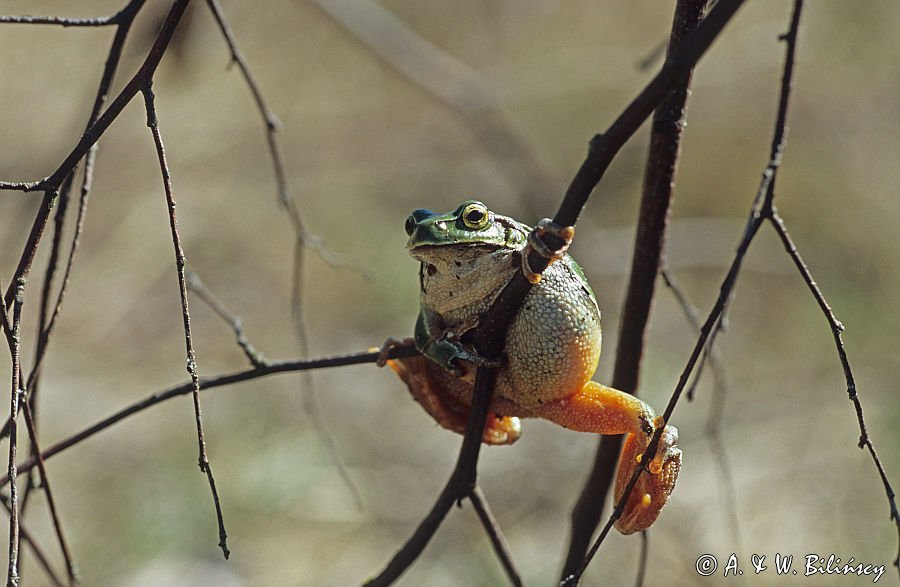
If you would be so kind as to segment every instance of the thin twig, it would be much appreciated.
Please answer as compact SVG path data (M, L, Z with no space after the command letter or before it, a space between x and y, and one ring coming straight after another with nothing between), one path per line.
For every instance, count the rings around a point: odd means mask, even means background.
M781 217L773 205L770 209L769 218L786 251L794 263L829 324L842 369L846 380L848 397L854 407L860 432L858 447L867 449L873 460L887 495L890 520L894 522L898 535L898 552L893 563L900 574L900 515L896 500L896 495L890 483L883 465L869 436L865 422L856 384L842 339L843 325L836 317L793 242Z
M646 530L640 532L641 543L640 544L640 551L635 582L635 587L643 587L645 578L649 551L649 532Z
M200 390L207 390L223 387L272 375L295 372L312 369L328 368L370 363L374 363L379 359L380 350L374 350L322 358L271 361L264 366L255 367L241 371L200 378ZM193 393L194 387L193 380L188 382L154 393L115 412L102 420L43 449L40 455L46 460L111 427L129 417L170 399ZM414 356L419 353L412 345L391 348L387 358L397 358ZM36 464L34 457L18 465L18 473L23 474L35 468ZM0 478L0 488L10 481Z
M33 457L36 461L40 476L44 493L46 497L49 510L57 538L66 566L67 574L70 585L78 584L78 571L69 548L55 502L52 490L41 453L35 423L27 400L22 405L23 411L31 445Z
M287 214L300 244L315 251L327 264L334 266L348 267L352 265L340 255L326 246L321 238L308 232L300 215L299 210L289 188L281 151L276 134L281 130L282 125L276 114L270 109L250 68L238 46L232 30L228 24L218 0L207 0L207 4L227 44L231 57L232 63L236 64L252 94L258 110L265 123L267 143L274 171L280 202Z
M492 544L494 551L501 563L512 585L518 587L523 584L520 574L514 561L509 544L502 532L496 519L491 511L488 503L479 485L475 485L469 493L468 496L473 505Z
M170 175L154 103L154 96L150 80L143 89L148 126L152 133L162 176L168 211L169 223L175 256L182 313L187 362L186 367L192 382L192 395L198 442L198 463L200 469L207 477L214 503L219 533L219 546L227 560L230 554L227 544L227 536L220 501L206 448L200 401L200 383L192 337L189 308L188 293L185 274L186 261L177 227L175 208L176 208Z
M20 524L19 530L22 541L30 546L40 565L52 583L58 587L65 587L66 584L57 574L52 567L46 554L35 539L32 536L25 525ZM0 494L0 502L6 510L11 516L12 510L7 496Z
M769 162L763 174L752 209L751 216L728 272L720 288L720 292L715 304L702 327L697 341L662 416L664 423L669 421L696 364L716 326L732 294L745 255L765 218L763 211L771 204L774 193L771 188L776 176L784 146L787 107L795 52L796 34L802 9L802 0L795 0L789 33L783 37L787 44L778 113ZM656 451L665 426L660 426L655 432L637 467L614 510L578 570L564 580L564 585L574 585L578 583L584 571L602 544L616 520L620 517L627 499L649 460ZM724 6L728 0L720 0L705 22L709 21L713 14Z
M0 189L10 189L14 190L55 192L77 164L117 118L125 107L152 78L166 50L190 0L174 0L155 40L141 66L100 116L85 131L77 143L63 161L51 175L38 181L22 182L12 182L0 181ZM132 0L122 12L139 9L146 0Z
M16 285L12 311L11 345L10 350L12 356L10 398L10 414L11 428L9 440L8 465L8 477L10 488L9 502L10 510L8 564L7 587L14 587L18 585L19 513L17 478L17 422L21 385L21 311L24 297L25 279L20 277L16 281Z
M204 302L220 317L232 327L237 343L244 353L251 365L255 366L262 366L267 364L266 357L254 347L244 333L241 318L232 314L228 310L205 284L195 271L187 269L186 273L188 289Z
M476 466L481 446L481 440L497 374L497 368L478 367L477 371L471 411L467 424L457 462L447 483L430 511L423 519L412 535L398 551L382 572L365 583L365 587L382 587L393 583L417 559L440 525L454 503L468 496L477 482L477 470Z
M295 233L291 303L296 333L303 357L308 355L308 339L302 307L303 255L306 248L313 249L328 265L348 267L353 265L325 245L323 240L307 230L296 202L290 190L277 137L281 124L274 112L268 106L260 88L247 62L239 48L235 37L228 24L218 0L207 0L207 4L225 40L230 52L232 63L236 64L252 94L258 110L265 123L267 144L274 169L280 204L287 215ZM361 492L350 475L333 438L323 418L313 381L308 374L303 374L302 382L308 393L303 394L303 407L315 428L316 434L324 448L335 464L339 474L351 493L357 510L362 512L363 504Z
M628 287L623 308L612 383L613 388L637 395L639 388L641 363L658 273L662 265L682 132L686 122L685 113L691 78L690 72L655 110L644 176L642 195ZM566 558L561 577L567 577L579 568L602 516L606 497L611 487L623 440L621 435L600 437L592 469L570 516L571 534ZM679 0L676 5L667 52L669 56L684 42L685 37L697 28L703 17L706 0Z
M714 386L704 432L709 440L712 453L724 487L725 505L727 511L734 540L741 551L743 542L740 521L737 510L736 489L721 428L724 417L725 402L729 389L727 375L717 349L710 338L703 353L712 369ZM702 325L702 319L698 310L691 302L685 292L668 269L663 268L661 274L667 286L676 298L691 326L699 332ZM690 401L697 382L701 374L700 365L695 371L694 381L685 393L685 397ZM721 330L717 325L716 330Z
M50 16L10 15L6 15L0 16L0 23L9 24L55 25L66 27L100 27L118 24L118 14L112 16L89 18L70 18Z

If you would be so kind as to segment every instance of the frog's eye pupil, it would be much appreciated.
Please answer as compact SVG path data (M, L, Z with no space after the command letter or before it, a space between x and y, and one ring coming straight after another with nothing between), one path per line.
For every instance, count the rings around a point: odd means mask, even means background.
M473 229L481 229L487 224L488 216L486 208L482 205L476 204L472 204L463 211L462 220L466 227Z
M405 230L408 236L411 236L416 226L416 219L411 215L405 220Z

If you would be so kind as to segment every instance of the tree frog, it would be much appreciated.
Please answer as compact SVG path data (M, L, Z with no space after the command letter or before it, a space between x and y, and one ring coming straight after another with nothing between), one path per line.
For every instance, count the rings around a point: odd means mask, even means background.
M407 385L412 395L441 426L462 434L470 411L476 366L488 364L468 343L466 338L516 271L523 270L534 284L508 331L504 359L499 368L494 394L482 441L488 444L511 444L521 435L520 417L544 418L572 430L602 434L627 434L617 473L615 497L618 501L660 421L650 406L634 396L591 381L599 360L601 345L600 309L581 269L567 253L557 256L539 277L527 268L527 247L537 248L537 239L528 239L533 229L513 219L490 211L483 203L470 199L448 213L440 214L419 208L406 219L407 247L411 256L419 261L420 307L413 340L421 356L386 361ZM676 445L677 429L666 425L658 451L631 494L616 527L625 534L648 528L655 520L674 487L681 464L681 451Z

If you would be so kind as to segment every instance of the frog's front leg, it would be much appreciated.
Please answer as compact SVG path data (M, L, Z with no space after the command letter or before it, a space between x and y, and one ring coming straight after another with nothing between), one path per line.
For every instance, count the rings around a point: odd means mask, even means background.
M478 325L476 319L461 325L453 331L446 329L440 316L422 307L417 318L414 335L415 344L418 350L424 355L447 370L458 376L463 375L459 361L466 361L477 366L499 367L501 363L487 359L468 349L460 342L461 336Z
M648 445L656 426L661 424L650 406L634 396L589 380L580 391L571 396L545 403L529 414L547 419L573 430L603 434L626 434L617 472L615 499L617 503ZM666 426L655 456L648 465L646 474L642 474L626 502L622 515L615 523L620 532L627 534L646 529L654 522L674 487L681 464L681 450L676 447L677 431L673 426Z

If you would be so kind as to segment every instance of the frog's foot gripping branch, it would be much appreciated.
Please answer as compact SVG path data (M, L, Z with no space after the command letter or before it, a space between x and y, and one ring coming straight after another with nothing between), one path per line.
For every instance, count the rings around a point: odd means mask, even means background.
M656 417L651 407L632 395L589 381L579 393L535 408L530 416L545 418L570 429L601 434L626 434L617 472L615 495L616 503L620 500L629 481L637 468L656 428L662 424L662 419ZM625 504L622 515L614 525L623 535L643 530L653 524L673 489L681 466L682 452L677 446L678 430L672 426L665 426L656 454L638 480Z
M548 260L548 265L564 257L574 237L575 231L573 226L564 227L554 223L548 218L543 218L529 234L526 246L520 252L522 273L531 284L538 284L541 279L541 274L533 271L529 264L528 259L529 254L532 250ZM563 246L555 251L548 248L541 237L549 232L564 241Z
M678 434L677 429L672 426L665 426L656 455L648 466L646 472L640 476L624 505L621 517L614 524L623 535L646 529L653 524L674 488L681 465L682 453L676 445ZM625 438L616 479L614 497L617 504L620 500L649 443L649 438L640 434L630 434Z

